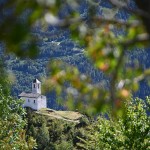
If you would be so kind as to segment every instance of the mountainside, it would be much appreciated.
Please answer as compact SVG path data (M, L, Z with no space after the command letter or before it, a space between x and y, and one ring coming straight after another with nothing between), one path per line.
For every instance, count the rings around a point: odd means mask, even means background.
M37 149L40 150L46 149L49 150L64 150L67 148L68 150L77 149L82 149L78 146L78 142L81 142L79 138L85 137L84 133L87 128L90 124L88 123L90 122L87 118L87 117L77 112L61 111L56 111L51 109L36 111L32 111L31 109L27 109L27 115L28 125L26 129L27 131L27 135L29 136L33 136L37 143Z
M122 118L120 114L116 119L110 114L105 115L100 115L94 118L92 117L87 117L77 112L61 111L57 111L49 109L44 110L40 110L40 114L27 108L27 116L28 124L26 128L27 130L27 136L33 136L37 143L37 149L40 150L87 150L110 149L121 150L128 149L126 150L134 149L138 150L143 149L150 149L149 140L150 140L149 133L150 130L149 123L150 116L147 115L147 111L149 110L149 97L145 103L141 100L137 98L138 99L132 99L130 104L126 100L126 106L127 112ZM70 119L74 119L74 121L70 121Z
M13 73L15 76L15 81L12 87L12 95L17 96L23 91L29 92L31 88L29 83L35 78L43 79L42 78L47 76L48 72L47 71L47 63L54 59L60 59L78 67L81 72L91 76L91 77L95 83L99 82L101 80L107 80L102 72L94 68L91 62L85 57L84 52L84 47L79 46L79 45L71 40L69 31L66 29L61 29L54 27L45 27L38 25L36 25L32 32L39 40L37 44L40 50L37 58L33 60L27 59L21 60L15 57L10 55L5 58L7 67L10 73L14 72ZM105 17L114 17L120 19L126 20L129 16L129 14L123 10L117 9L113 9L109 2L102 0L99 9L98 13ZM150 67L150 62L149 58L150 54L149 50L145 51L140 49L140 51L135 49L134 52L128 52L129 58L130 58L129 62L132 60L137 59L140 63L143 69ZM145 96L150 94L150 89L148 85L143 82L142 83L139 91L136 95L143 98ZM56 103L55 95L51 92L48 96L48 106L56 109L59 107ZM81 14L81 17L86 18L87 16L87 11L86 4L83 4L79 10ZM68 10L64 10L60 13L60 17L66 14ZM135 2L131 1L129 7L131 8L135 7L134 3ZM121 31L115 30L116 34L120 34ZM1 51L3 51L3 47L1 45Z

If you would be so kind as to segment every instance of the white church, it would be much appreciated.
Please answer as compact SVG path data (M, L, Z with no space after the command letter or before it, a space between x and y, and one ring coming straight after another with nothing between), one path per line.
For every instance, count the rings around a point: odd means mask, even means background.
M33 109L34 110L38 110L42 108L47 108L47 103L46 96L42 95L41 94L41 83L38 79L34 79L32 83L32 91L31 93L27 93L23 92L18 96L25 101L23 105L23 107L29 107Z

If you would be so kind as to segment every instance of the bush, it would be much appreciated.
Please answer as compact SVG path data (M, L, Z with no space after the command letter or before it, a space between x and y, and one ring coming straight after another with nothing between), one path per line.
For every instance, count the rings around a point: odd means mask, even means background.
M125 150L123 149L130 150L141 150L150 149L149 140L150 142L150 118L147 114L147 110L148 112L150 108L150 97L147 97L145 102L142 100L138 98L134 99L131 101L127 101L125 104L125 112L123 116L122 117L114 118L111 115L109 119L107 119L103 116L99 117L97 122L91 126L91 130L89 132L88 136L88 140L81 139L84 141L83 147L86 149L90 149L97 150L103 149L112 150L112 149L117 150Z

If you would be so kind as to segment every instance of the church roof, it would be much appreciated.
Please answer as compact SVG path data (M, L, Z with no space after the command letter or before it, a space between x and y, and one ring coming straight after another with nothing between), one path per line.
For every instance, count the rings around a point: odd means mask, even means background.
M33 83L42 83L37 79L35 78L33 81Z
M18 96L23 97L36 98L37 98L42 95L38 93L27 93L23 92Z

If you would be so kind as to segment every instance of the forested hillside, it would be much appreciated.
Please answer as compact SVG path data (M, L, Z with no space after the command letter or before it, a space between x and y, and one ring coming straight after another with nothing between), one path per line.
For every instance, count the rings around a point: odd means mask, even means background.
M15 80L12 87L12 93L14 96L18 96L22 91L27 91L28 93L31 89L31 83L34 78L38 78L41 80L49 74L47 70L48 63L51 63L51 60L55 59L62 60L66 61L66 62L76 66L78 66L79 70L83 73L87 74L93 78L93 81L97 82L103 79L103 75L100 71L96 70L92 64L84 55L84 50L79 44L75 44L69 37L69 32L67 31L63 31L59 29L53 29L51 28L49 32L48 28L46 31L40 31L43 29L39 28L37 28L32 32L41 40L37 43L40 50L37 58L32 60L33 59L20 59L12 55L10 55L4 58L9 72L14 74L15 78ZM48 105L52 108L58 109L57 108L57 104L56 106L54 94L50 94L50 97L48 94L49 100Z
M12 95L17 96L23 91L27 91L27 92L31 90L31 81L35 78L43 79L45 77L49 74L47 70L47 64L52 62L50 60L57 59L64 60L69 63L78 67L81 72L86 74L92 77L94 83L98 83L99 81L104 80L109 84L109 79L104 76L102 71L96 70L92 63L85 55L84 48L80 44L75 42L71 40L71 36L68 29L61 29L57 27L46 26L44 25L38 24L33 28L32 33L38 40L37 44L39 49L40 49L39 54L35 60L27 59L20 59L13 55L9 55L4 57L5 62L7 66L9 72L14 74L15 80L12 86ZM138 60L139 64L143 70L149 67L150 63L148 58L150 54L148 50L146 51L142 49L140 50L135 50L131 52L127 52L128 57L127 64L132 64L133 62ZM98 13L105 17L113 17L125 20L130 17L126 11L118 9L112 9L110 4L106 1L102 1ZM143 98L149 94L150 89L146 83L142 82L139 92L136 95ZM53 93L48 96L49 97L48 106L53 108L57 108L57 104L55 102L55 96ZM82 18L86 18L88 14L87 13L87 8L86 3L81 5L79 11ZM59 13L60 17L64 16L69 12L68 8ZM113 31L117 34L122 34L124 31L116 30ZM131 8L135 7L134 3L135 2L131 1L129 7ZM3 48L2 44L0 48L3 52Z
M150 0L145 0L141 1L137 0L64 0L32 0L19 0L15 1L9 0L1 0L0 5L0 103L0 150L29 150L33 149L42 150L125 150L145 150L150 149L150 95L150 59L149 61L150 53L150 35ZM31 84L32 80L32 93L24 93L20 94L22 91L27 92L31 91ZM44 95L47 95L48 109L45 103L46 100ZM43 90L41 95L41 81ZM16 98L20 95L23 99ZM33 78L39 78L40 82Z
M113 150L111 149L121 150L128 149L126 150L137 149L150 149L149 142L149 138L150 140L149 133L149 116L147 116L146 112L149 108L149 99L147 96L147 103L143 103L143 100L137 99L131 100L131 102L126 104L126 114L124 114L124 117L118 117L115 122L114 119L108 112L107 116L109 119L106 118L106 114L104 115L99 115L96 119L88 117L84 115L79 118L79 122L72 122L47 115L38 114L30 109L27 109L27 115L28 125L26 128L28 136L32 136L36 139L37 145L37 150L44 150L42 149L49 150L97 150L104 149ZM68 112L67 116L71 118L71 113Z

